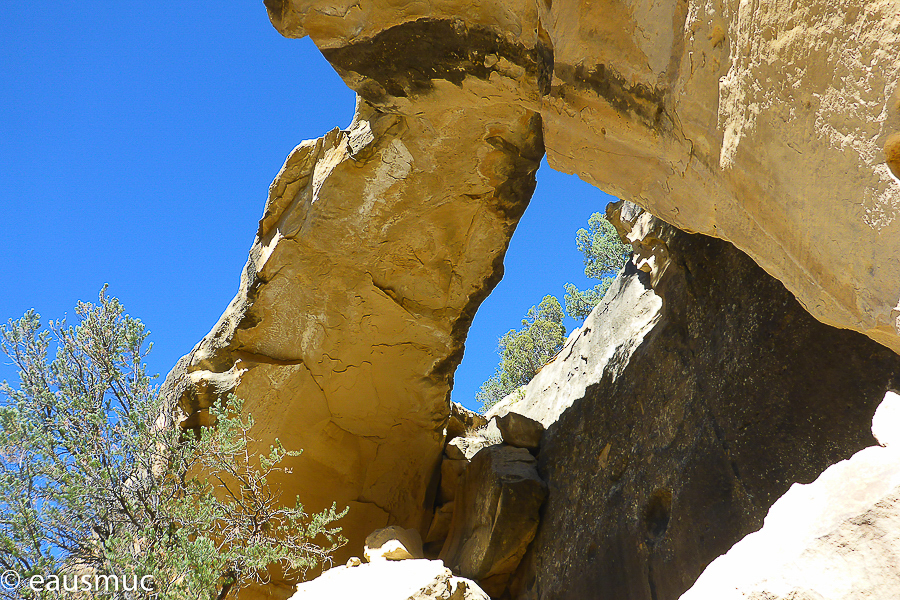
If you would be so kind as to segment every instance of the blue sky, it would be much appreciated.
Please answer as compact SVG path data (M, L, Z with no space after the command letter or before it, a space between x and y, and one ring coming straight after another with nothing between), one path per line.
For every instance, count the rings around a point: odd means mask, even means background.
M3 284L0 288L0 319L16 317L33 307L47 319L71 313L76 300L94 300L103 282L152 333L155 349L149 358L149 368L164 377L175 361L207 333L233 296L266 199L267 188L288 153L297 143L350 123L355 98L308 40L285 40L270 26L262 2L196 3L110 3L85 0L42 3L5 2L0 23L0 251L3 260ZM610 197L574 178L542 167L537 192L512 241L503 281L477 314L452 398L474 408L474 391L495 370L497 338L518 325L528 308L550 292L561 299L565 282L588 286L573 238L594 211L603 210ZM14 378L8 366L0 365L0 378Z

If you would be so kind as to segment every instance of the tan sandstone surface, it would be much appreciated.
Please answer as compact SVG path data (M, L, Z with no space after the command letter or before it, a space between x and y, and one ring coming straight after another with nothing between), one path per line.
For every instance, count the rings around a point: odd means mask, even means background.
M338 563L362 552L363 540L372 530L394 524L427 532L437 486L436 475L448 423L450 383L473 312L502 275L502 257L514 228L530 197L542 151L539 118L534 112L496 100L487 119L455 105L420 103L416 116L387 115L361 100L352 126L302 144L291 153L274 182L236 297L208 336L181 360L167 380L164 392L178 402L191 424L203 424L206 407L231 391L245 399L245 409L257 419L253 434L265 448L277 437L288 448L303 448L303 455L285 463L294 472L274 483L288 500L299 494L307 510L318 511L334 502L351 510L340 523L350 544L335 556Z
M631 0L458 3L304 0L266 0L273 25L290 38L309 34L352 89L369 98L377 95L402 111L430 87L401 84L413 75L424 79L472 85L481 78L516 77L527 69L510 49L540 47L539 59L553 72L549 88L542 79L519 101L530 108L539 94L549 163L553 168L576 174L613 195L636 202L678 228L730 240L791 290L812 314L827 324L857 330L896 350L900 349L897 320L900 315L900 185L893 171L900 171L897 65L900 54L900 4L895 0L814 0L802 3L735 0ZM502 42L484 46L493 35ZM382 60L361 60L363 53Z
M637 202L679 228L730 240L791 290L814 316L828 324L857 330L898 351L897 311L900 282L900 186L882 149L900 129L896 74L900 52L900 3L892 1L753 2L734 0L599 2L557 1L541 16L554 46L554 82L542 110L549 163L555 168L578 175L614 195Z

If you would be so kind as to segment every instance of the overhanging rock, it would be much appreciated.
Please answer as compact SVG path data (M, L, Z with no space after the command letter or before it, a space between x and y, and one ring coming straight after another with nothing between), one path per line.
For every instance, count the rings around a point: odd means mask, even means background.
M900 350L900 179L900 96L897 73L900 65L900 15L894 2L865 0L749 3L742 0L585 1L391 2L380 0L269 0L265 3L274 26L288 38L309 35L351 88L369 100L402 112L445 86L455 86L459 97L470 95L486 81L517 80L526 85L503 88L519 95L516 102L542 112L549 165L585 180L618 197L638 203L680 229L729 240L785 285L811 314L827 324L858 331L895 350Z

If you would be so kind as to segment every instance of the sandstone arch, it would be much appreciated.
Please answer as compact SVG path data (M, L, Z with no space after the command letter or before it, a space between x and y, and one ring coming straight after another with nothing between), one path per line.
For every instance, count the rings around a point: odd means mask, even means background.
M289 38L309 35L359 98L354 125L297 147L274 182L238 294L216 327L171 373L166 387L192 418L202 418L203 408L229 390L245 396L264 433L305 449L284 492L301 491L314 511L332 500L352 506L345 528L355 546L371 531L388 524L421 527L429 520L451 380L473 312L500 277L504 250L533 189L534 175L545 148L551 165L643 206L678 228L730 240L788 288L814 317L825 323L858 331L897 352L900 279L900 184L891 171L893 135L900 131L896 74L900 45L900 12L896 0L743 3L739 0L659 0L432 2L266 0L274 27Z

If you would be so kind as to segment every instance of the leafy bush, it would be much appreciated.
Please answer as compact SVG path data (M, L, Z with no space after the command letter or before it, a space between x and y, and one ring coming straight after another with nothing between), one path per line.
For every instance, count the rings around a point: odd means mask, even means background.
M76 587L83 598L223 599L252 582L265 582L270 566L290 577L324 561L345 542L333 522L346 513L332 508L309 516L299 502L287 507L267 481L272 474L287 471L280 465L285 457L299 454L285 449L276 441L266 456L251 453L253 418L241 414L242 403L233 397L210 411L216 426L182 432L145 370L147 332L141 322L125 314L119 300L107 296L105 286L98 305L79 303L75 310L80 322L75 326L51 321L45 330L34 310L0 328L0 346L19 369L20 387L0 386L0 568L12 572L0 593L1 598L59 598ZM27 585L33 578L63 577L60 587ZM110 588L110 577L125 581L132 591ZM22 579L17 589L9 589L13 579ZM55 359L49 360L50 346L56 346Z

